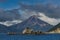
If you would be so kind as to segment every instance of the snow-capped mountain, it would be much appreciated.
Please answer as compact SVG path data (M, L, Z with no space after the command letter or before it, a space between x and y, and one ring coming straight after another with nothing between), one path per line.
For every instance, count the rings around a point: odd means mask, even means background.
M26 29L24 28L28 27L35 30L47 31L51 28L53 27L53 26L39 19L37 16L34 15L32 16L26 20L20 23L9 27L10 30L13 31L18 31L16 32L21 31L22 33L23 29Z

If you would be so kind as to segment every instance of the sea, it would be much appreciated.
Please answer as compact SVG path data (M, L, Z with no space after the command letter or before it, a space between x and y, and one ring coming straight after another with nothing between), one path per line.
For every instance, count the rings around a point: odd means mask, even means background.
M34 35L10 35L4 34L0 34L0 40L60 40L60 34L46 34Z

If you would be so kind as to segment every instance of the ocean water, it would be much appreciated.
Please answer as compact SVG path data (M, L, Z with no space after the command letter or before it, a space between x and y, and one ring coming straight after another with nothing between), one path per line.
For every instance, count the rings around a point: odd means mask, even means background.
M44 35L46 34L42 35L12 35L0 34L0 40L60 40L60 34L48 34Z

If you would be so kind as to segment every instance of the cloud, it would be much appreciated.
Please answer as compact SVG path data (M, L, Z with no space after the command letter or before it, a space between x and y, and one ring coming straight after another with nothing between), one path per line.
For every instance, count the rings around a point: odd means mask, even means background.
M20 9L19 8L17 10L11 10L11 14L9 16L12 15L13 16L14 14L17 14L16 17L13 17L15 18L17 17L23 20L25 20L28 19L29 17L33 15L39 15L40 16L39 19L43 20L44 21L52 25L55 25L58 24L60 22L60 7L57 6L55 5L51 5L51 4L43 5L44 4L26 5L26 4L22 4L20 5L21 7ZM3 23L1 23L1 24L5 23L4 25L6 25L7 23L9 23L8 25L11 25L12 23L10 24L9 22L3 22ZM14 13L13 15L12 15L12 13ZM16 13L14 13L16 11ZM40 12L42 12L40 13ZM10 12L10 11L9 11ZM19 14L20 13L20 14ZM12 17L11 17L12 18Z
M6 10L0 9L0 21L8 21L13 20L20 19L20 15L18 11L18 9Z
M26 9L24 10L19 10L21 17L21 19L25 20L29 18L31 16L36 15L36 12L35 11L31 11Z
M32 5L24 4L19 5L22 7L20 8L24 10L27 9L32 11L41 12L48 16L49 17L54 18L52 17L56 18L60 18L60 6L55 5L51 4L45 4L47 5L39 4Z
M24 10L20 12L22 13L22 17L27 18L28 18L33 15L37 15L42 16L38 18L52 25L58 25L56 24L60 23L60 6L49 4L44 5L42 4L29 5L27 4L21 4L20 7L21 5L21 10Z
M41 17L37 17L40 19L52 25L58 25L56 24L60 23L60 19L51 18L47 16L43 13L40 13L39 11L39 16Z

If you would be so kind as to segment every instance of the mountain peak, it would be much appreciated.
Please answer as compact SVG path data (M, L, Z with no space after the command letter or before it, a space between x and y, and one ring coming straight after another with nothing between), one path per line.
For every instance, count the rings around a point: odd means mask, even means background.
M28 20L28 23L37 23L38 22L38 18L37 15L35 15L31 16Z
M32 16L26 20L18 24L11 26L14 28L12 30L16 28L16 29L21 31L27 27L28 27L35 30L47 31L53 26L41 20L35 15L34 15Z
M34 15L29 18L37 18L37 15Z

